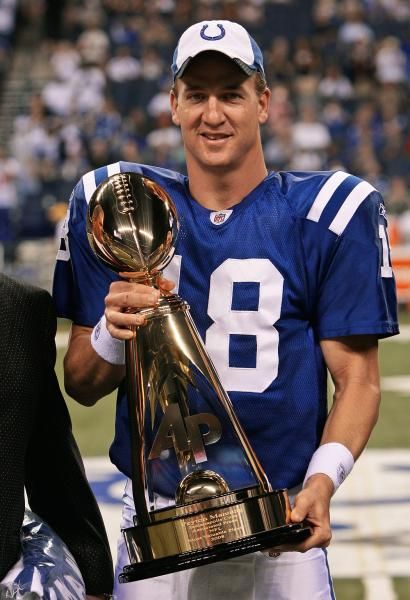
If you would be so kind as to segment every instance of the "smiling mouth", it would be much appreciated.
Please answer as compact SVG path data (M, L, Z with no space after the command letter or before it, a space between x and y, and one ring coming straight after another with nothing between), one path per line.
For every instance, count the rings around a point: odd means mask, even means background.
M219 141L223 141L229 139L231 136L228 134L220 134L204 133L200 133L200 136L204 138L208 141L214 141L218 142Z

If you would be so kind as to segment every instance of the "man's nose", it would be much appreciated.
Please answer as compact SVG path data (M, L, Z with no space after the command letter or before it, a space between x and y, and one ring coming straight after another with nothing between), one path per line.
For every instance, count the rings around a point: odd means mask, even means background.
M204 108L204 114L203 118L204 122L213 126L218 125L223 122L225 118L222 104L215 96L210 96L208 99Z

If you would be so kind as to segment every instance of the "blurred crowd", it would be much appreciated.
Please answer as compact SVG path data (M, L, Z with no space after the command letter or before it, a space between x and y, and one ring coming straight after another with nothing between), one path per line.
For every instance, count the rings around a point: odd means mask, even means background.
M42 8L43 36L43 56L48 60L49 78L40 93L32 96L26 113L15 118L12 137L0 150L0 208L9 211L10 218L6 226L0 224L0 240L51 235L55 224L62 216L73 185L88 170L120 160L142 162L184 171L184 155L179 131L171 122L168 95L171 84L170 60L180 33L192 22L209 19L229 19L241 22L259 43L264 52L267 79L272 91L270 119L263 131L263 143L268 167L273 170L347 170L368 180L384 194L389 213L395 215L392 242L410 243L410 4L407 0L160 0L64 0L44 2L34 3ZM22 3L28 15L30 2Z

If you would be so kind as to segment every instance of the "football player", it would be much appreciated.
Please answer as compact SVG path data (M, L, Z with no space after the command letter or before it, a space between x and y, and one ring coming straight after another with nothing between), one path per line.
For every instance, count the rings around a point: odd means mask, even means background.
M181 36L172 61L174 83L170 97L173 123L181 128L188 176L153 166L118 162L86 174L73 191L55 276L55 295L60 315L73 320L72 333L65 361L66 390L82 404L91 405L119 385L115 437L109 454L122 473L131 476L129 427L124 379L124 341L133 335L127 326L143 324L143 317L126 309L156 306L160 291L119 278L95 259L86 237L87 204L97 186L113 173L136 171L161 184L175 203L182 222L175 255L160 285L165 292L175 288L190 305L192 316L250 441L274 489L288 487L293 502L292 521L308 520L313 535L295 546L273 548L270 555L259 553L155 579L118 586L114 597L123 599L143 597L179 600L253 599L326 600L334 597L325 551L331 537L329 511L330 499L366 445L377 419L380 397L378 362L378 339L398 333L394 277L390 263L386 220L381 195L371 184L345 172L267 172L259 128L268 118L270 91L266 84L261 50L241 25L226 20L194 23ZM122 527L131 527L134 512L131 485L126 484ZM327 369L335 385L332 409L327 411ZM129 562L124 545L120 540L117 573Z

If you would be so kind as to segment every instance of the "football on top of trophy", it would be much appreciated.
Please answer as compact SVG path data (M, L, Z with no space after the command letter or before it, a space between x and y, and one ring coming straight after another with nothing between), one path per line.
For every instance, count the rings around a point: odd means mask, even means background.
M132 273L132 279L146 281L164 268L172 259L179 226L175 205L167 192L156 182L138 173L132 172L124 172L110 176L97 187L90 200L87 219L87 233L89 242L94 252L101 261L114 271Z

